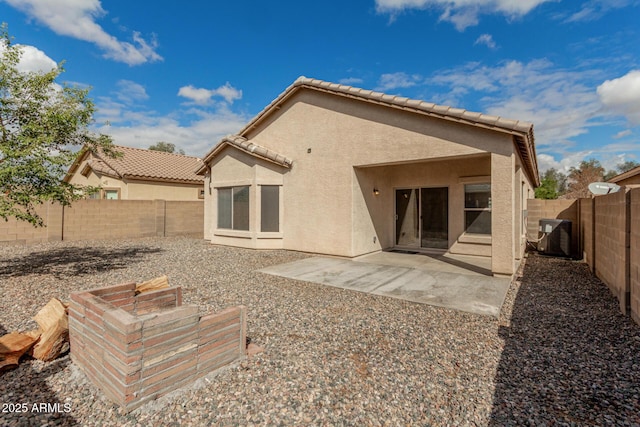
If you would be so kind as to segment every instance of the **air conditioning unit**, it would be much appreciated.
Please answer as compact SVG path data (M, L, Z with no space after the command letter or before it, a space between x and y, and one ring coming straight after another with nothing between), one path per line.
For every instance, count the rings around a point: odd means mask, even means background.
M547 255L566 257L571 257L571 234L572 222L569 220L555 219L539 219L539 236L540 240L538 244L538 251Z

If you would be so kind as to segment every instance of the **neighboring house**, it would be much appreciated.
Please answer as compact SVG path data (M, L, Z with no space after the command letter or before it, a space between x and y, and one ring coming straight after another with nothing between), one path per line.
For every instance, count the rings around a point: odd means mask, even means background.
M150 200L158 199L171 200L200 200L204 199L203 177L194 172L202 166L201 160L194 157L164 152L120 146L114 146L115 150L123 154L116 158L108 157L100 152L94 153L88 150L83 150L71 166L63 181L71 183L94 186L100 186L102 190L89 197L105 199Z
M322 81L300 77L236 135L223 138L206 156L198 173L205 175L205 238L217 244L254 248L276 248L349 257L354 257L384 249L445 252L492 257L492 272L497 275L512 275L525 249L525 230L526 204L539 182L532 124L467 111Z
M620 186L626 186L632 188L636 187L640 187L640 165L626 172L620 174L608 180L608 182L616 184Z

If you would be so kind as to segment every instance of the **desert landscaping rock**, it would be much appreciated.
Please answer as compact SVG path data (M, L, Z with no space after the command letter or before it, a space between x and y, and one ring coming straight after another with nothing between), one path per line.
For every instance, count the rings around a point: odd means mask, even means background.
M105 398L66 355L49 363L24 358L17 368L0 375L1 426L189 425L194 426L350 425L359 426L437 425L518 426L640 425L640 327L619 313L617 302L604 285L579 262L530 255L518 278L511 286L499 319L291 280L259 273L258 269L308 256L287 251L259 251L213 246L199 239L164 238L119 241L62 242L38 245L0 247L0 333L34 329L33 315L52 297L67 300L70 292L131 281L139 282L165 274L172 285L182 286L184 304L198 304L202 312L214 312L239 303L248 307L247 333L251 343L265 350L127 415ZM17 404L26 404L28 412L7 411ZM34 411L34 404L51 404L42 411Z

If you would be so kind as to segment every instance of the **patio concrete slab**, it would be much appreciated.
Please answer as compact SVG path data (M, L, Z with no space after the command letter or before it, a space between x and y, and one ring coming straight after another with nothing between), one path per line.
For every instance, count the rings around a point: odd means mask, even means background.
M486 258L449 256L443 260L443 255L412 254L381 252L352 260L339 258L313 257L262 269L263 273L378 295L390 297L484 315L498 316L511 280L487 275Z

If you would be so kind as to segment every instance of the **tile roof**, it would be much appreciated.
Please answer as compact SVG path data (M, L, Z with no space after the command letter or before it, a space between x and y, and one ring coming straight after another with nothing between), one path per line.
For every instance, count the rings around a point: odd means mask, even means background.
M287 168L290 168L293 162L292 160L273 151L248 141L247 139L239 135L228 135L223 138L207 155L196 172L197 173L205 173L207 163L217 155L225 146L232 146L255 157L258 157Z
M100 152L94 153L95 157L86 164L95 171L104 174L122 178L155 181L185 183L199 183L203 181L203 177L194 172L203 165L199 158L177 154L122 146L114 146L115 151L123 153L121 157L111 158ZM85 156L81 155L70 169L64 180L68 180L79 164Z
M399 96L389 95L383 93L301 76L258 114L239 132L238 136L243 137L283 103L300 89L305 88L347 97L406 111L413 112L441 119L511 134L525 164L525 168L536 186L540 183L534 141L533 124L529 122L508 119L502 117L464 110ZM203 158L206 165L216 153L216 146ZM204 165L197 173L202 173L205 169Z
M484 114L432 103L420 100L386 94L378 92L301 76L245 126L239 134L242 135L256 125L271 108L279 104L287 97L298 88L303 87L329 92L380 104L401 108L407 110L426 113L438 117L476 125L482 124L486 127L518 132L527 133L531 131L533 124L529 122L508 119L497 116Z

